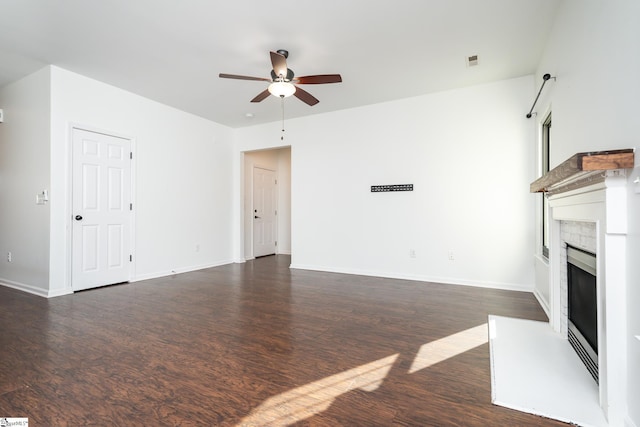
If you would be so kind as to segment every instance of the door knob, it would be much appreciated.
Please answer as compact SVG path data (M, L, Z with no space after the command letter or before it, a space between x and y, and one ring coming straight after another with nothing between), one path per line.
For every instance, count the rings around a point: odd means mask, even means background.
M75 218L75 220L80 221L84 218L80 215L76 215Z

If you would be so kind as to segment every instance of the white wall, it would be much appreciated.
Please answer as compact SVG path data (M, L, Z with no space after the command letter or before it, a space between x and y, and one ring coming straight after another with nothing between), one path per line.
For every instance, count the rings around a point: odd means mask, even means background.
M579 151L594 151L634 147L637 143L638 115L637 105L638 87L637 69L640 55L638 45L640 30L638 23L639 2L631 0L568 0L561 3L556 21L538 70L538 77L547 72L558 78L555 82L551 81L545 89L545 99L539 103L538 111L543 111L550 103L553 113L553 137L556 142L551 149L551 169Z
M4 123L0 123L0 283L44 296L47 295L49 280L49 205L35 205L36 194L50 188L50 165L49 161L50 149L50 83L48 69L44 69L0 89L0 106L4 111L5 118ZM12 254L12 263L6 261L9 250Z
M551 168L578 152L625 148L637 148L640 134L640 120L638 116L638 100L640 96L640 80L637 75L640 68L640 26L638 22L640 15L640 2L633 0L567 0L561 4L556 21L538 70L538 77L547 72L557 77L557 81L549 84L538 111L551 107L553 112L553 137L551 151ZM633 335L640 335L640 291L638 287L640 280L640 220L640 195L635 193L633 181L640 173L638 167L629 179L627 254L627 283L621 283L617 286L626 286L628 322L627 342L619 350L627 355L627 366L618 367L627 372L628 415L625 420L627 426L640 425L640 342ZM640 163L636 151L636 167Z
M393 102L286 121L287 141L292 147L292 259L293 267L446 282L531 290L535 281L529 252L534 245L534 200L527 190L534 173L533 126L524 116L530 105L534 84L531 76L492 84L439 93ZM267 140L279 144L278 128L270 124L237 130L236 135L239 151L268 146ZM414 192L372 194L370 185L414 183ZM448 259L449 250L454 251L454 261ZM417 257L409 257L412 248Z
M133 138L134 142L135 194L135 228L134 279L142 279L232 262L232 192L233 158L231 129L102 83L56 67L51 67L52 106L51 111L51 261L51 293L63 293L69 290L70 242L69 237L70 217L69 165L70 161L69 139L70 125L76 124Z
M253 215L252 211L253 201L253 188L252 183L254 166L275 171L277 182L278 221L277 226L277 254L291 254L290 219L291 198L290 183L290 147L285 148L253 151L244 153L244 170L243 174L244 186L243 198L244 244L244 260L253 259L253 244L252 233Z

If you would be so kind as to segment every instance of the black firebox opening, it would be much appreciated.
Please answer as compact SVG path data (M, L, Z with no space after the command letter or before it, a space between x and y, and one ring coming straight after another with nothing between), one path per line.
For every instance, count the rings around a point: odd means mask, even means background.
M595 255L580 249L568 246L567 251L568 306L569 334L569 339L572 345L596 381L598 381L598 336L597 313L596 259Z
M598 353L597 325L597 302L595 276L579 268L574 265L570 264L568 272L569 278L569 318L583 335L593 350Z

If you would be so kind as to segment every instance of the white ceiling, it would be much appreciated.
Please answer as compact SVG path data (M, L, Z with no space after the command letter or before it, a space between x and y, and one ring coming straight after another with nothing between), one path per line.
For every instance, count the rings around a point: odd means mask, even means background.
M258 104L248 102L267 86L267 82L219 79L219 72L269 78L270 68L269 50L289 49L288 66L298 75L340 73L344 81L338 84L303 86L321 102L311 107L292 97L285 100L285 115L289 118L361 106L443 90L534 74L560 0L301 0L285 3L254 0L217 1L207 0L0 0L0 87L50 64L87 76L232 127L238 127L281 120L280 99L270 97ZM465 57L478 54L479 66L467 67Z

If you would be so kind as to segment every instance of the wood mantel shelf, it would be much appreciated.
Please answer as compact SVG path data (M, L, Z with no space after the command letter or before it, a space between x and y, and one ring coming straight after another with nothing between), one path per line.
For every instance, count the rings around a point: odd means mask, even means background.
M557 193L603 181L604 177L603 171L621 169L634 168L634 149L622 149L607 151L578 153L553 169L540 178L530 184L530 192L540 192Z

